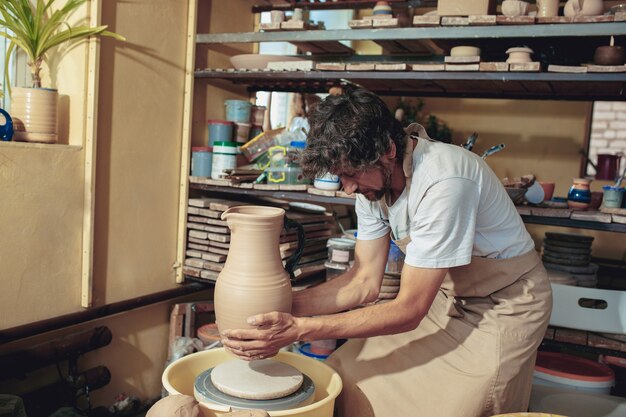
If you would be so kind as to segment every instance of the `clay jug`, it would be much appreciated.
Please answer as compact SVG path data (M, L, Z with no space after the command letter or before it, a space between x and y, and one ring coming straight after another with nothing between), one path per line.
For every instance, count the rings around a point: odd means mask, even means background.
M564 15L570 17L581 15L586 16L597 16L603 14L603 0L568 0L564 7Z
M215 288L214 299L216 322L219 330L251 328L245 320L252 315L276 311L291 312L292 296L290 278L293 273L293 269L301 256L304 244L304 231L301 225L286 218L284 209L260 206L239 206L230 208L221 215L222 220L226 220L231 232L231 240L228 256L224 267L218 277ZM298 248L283 268L279 245L280 233L283 228L296 228L298 233Z

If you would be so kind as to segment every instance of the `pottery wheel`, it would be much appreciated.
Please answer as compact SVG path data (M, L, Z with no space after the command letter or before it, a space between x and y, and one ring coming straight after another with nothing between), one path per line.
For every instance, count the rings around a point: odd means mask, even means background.
M197 401L216 404L230 407L236 409L261 409L267 411L274 411L287 410L307 405L313 403L315 396L315 386L311 378L303 374L303 381L301 386L293 393L284 397L270 400L253 400L240 398L223 393L214 386L211 380L212 371L216 368L210 368L199 375L196 379L194 385L194 395Z
M298 390L303 382L303 374L291 365L270 359L249 362L241 360L233 360L222 363L215 367L211 374L211 381L216 388L222 392L235 397L254 400L266 400L284 397Z

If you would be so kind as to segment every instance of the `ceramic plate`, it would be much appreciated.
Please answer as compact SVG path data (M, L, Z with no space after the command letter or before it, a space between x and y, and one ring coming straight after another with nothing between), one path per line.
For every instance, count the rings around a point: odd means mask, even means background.
M322 206L308 203L300 202L290 202L289 205L292 209L299 211L311 213L324 213L326 212L326 208Z

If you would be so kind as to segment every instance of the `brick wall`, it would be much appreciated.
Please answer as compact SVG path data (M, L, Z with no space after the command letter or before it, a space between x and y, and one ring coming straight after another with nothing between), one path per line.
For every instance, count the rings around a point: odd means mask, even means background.
M591 160L596 163L598 154L614 154L621 153L626 154L626 102L597 102L594 103L593 108L589 154ZM594 175L596 170L589 164L587 170L587 175ZM620 167L624 166L624 159L622 156L622 163Z

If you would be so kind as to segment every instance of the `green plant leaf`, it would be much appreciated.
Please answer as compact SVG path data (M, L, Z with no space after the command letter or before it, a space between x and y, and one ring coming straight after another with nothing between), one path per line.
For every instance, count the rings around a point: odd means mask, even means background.
M33 82L36 86L40 86L39 70L47 52L51 49L67 42L76 41L93 36L106 36L121 40L126 40L123 36L106 30L106 25L92 27L82 24L73 27L67 23L69 16L88 0L67 0L59 9L53 10L52 7L56 0L37 0L34 4L29 0L0 0L0 26L5 28L12 33L0 33L4 37L10 42L7 51L7 57L17 48L24 50L27 55L33 76ZM5 64L5 79L10 89L9 72L9 67Z

